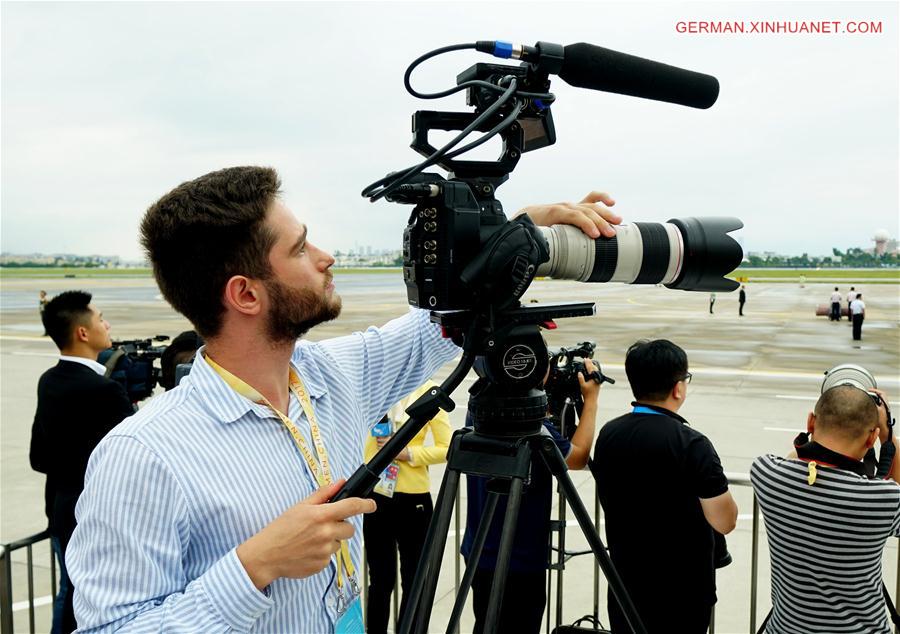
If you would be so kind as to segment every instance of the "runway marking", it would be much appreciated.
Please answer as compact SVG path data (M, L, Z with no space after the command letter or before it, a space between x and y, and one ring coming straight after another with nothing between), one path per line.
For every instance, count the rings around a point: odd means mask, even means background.
M776 394L774 398L781 399L796 400L813 401L813 402L818 400L817 396L790 395L784 395ZM900 406L900 402L889 402L890 406Z
M40 607L46 605L52 604L54 597L47 595L45 596L34 598L34 607ZM29 601L21 601L19 602L13 603L12 610L15 612L28 609L29 605Z
M59 357L61 353L43 352L33 352L14 351L6 354L21 356L27 356L50 357Z
M799 433L801 427L797 427L793 428L769 427L764 427L763 430L767 431L780 432L784 432Z
M36 342L41 341L53 344L52 341L49 337L37 336L10 335L0 335L0 340L21 341Z

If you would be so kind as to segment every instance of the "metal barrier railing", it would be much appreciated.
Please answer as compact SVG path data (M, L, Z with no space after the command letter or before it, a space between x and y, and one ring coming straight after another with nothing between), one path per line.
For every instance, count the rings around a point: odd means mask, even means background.
M13 634L14 630L13 567L12 555L16 550L26 549L26 567L28 599L29 632L34 634L35 630L34 564L33 549L34 545L47 540L50 553L50 573L51 597L56 595L57 587L57 575L55 558L52 550L49 546L50 534L47 530L7 544L0 544L1 549L0 554L0 634Z
M47 531L36 534L8 544L1 544L0 559L0 634L10 634L14 633L13 608L13 570L12 553L25 548L28 598L29 632L35 633L34 569L33 546L51 537ZM749 608L749 633L755 634L757 625L760 524L760 510L755 494L753 494L751 541L751 562ZM454 587L457 592L460 584L461 565L460 544L462 531L461 514L461 498L458 490L455 512L455 546ZM599 566L594 566L594 597L593 608L595 616L600 614L600 599ZM751 488L749 474L728 474L729 485ZM50 548L50 574L51 596L55 596L57 589L56 560ZM393 596L393 619L397 623L400 591L399 573ZM601 506L594 495L595 527L600 530ZM898 551L895 597L900 597L900 547ZM714 606L708 634L715 634L715 610ZM367 569L364 561L363 574L363 592L367 592ZM557 621L561 619L560 608L557 602ZM560 573L557 577L558 589L562 583L562 578ZM551 612L548 605L547 620L549 626ZM553 601L548 591L548 603ZM900 634L900 628L895 628L895 634Z

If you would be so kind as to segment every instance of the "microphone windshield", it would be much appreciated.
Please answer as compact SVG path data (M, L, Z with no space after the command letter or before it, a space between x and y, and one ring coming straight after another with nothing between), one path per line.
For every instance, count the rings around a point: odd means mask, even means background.
M572 86L609 92L704 109L713 105L717 99L720 85L715 77L585 43L578 43L564 46L564 59L559 76Z

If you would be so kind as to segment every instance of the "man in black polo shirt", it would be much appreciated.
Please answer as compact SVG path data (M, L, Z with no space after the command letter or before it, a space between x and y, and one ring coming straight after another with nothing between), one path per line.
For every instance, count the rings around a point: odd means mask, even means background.
M599 433L591 468L597 482L597 491L606 516L606 532L611 558L649 634L663 633L700 634L707 631L715 598L714 530L727 535L735 526L738 513L719 459L710 441L676 413L684 402L690 377L686 353L668 340L635 342L626 353L625 369L636 401L632 412L607 423ZM626 634L632 632L611 593L608 602L613 634Z

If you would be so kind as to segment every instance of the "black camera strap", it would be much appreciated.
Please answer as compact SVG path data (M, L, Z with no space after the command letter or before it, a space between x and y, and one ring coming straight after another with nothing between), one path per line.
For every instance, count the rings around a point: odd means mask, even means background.
M106 378L110 378L112 374L115 370L118 363L121 358L126 355L126 351L124 347L118 346L109 357L104 364L106 369L104 375Z
M862 461L858 461L828 449L817 443L809 440L809 433L802 432L794 439L794 446L798 456L801 460L808 461L814 460L820 464L831 466L856 473L869 479L887 479L890 475L896 451L896 447L893 441L893 430L890 426L888 439L881 446L880 455L876 456L875 448L870 448L866 453Z
M793 443L799 459L807 462L814 461L824 466L830 466L835 468L852 472L872 480L875 474L874 451L867 452L867 457L872 454L871 462L856 460L827 448L814 441L809 441L809 434L804 432L798 435Z

